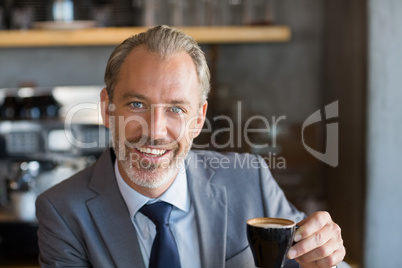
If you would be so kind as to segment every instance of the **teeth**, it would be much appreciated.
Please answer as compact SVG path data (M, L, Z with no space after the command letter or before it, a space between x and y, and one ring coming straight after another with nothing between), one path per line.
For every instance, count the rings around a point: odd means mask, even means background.
M143 147L137 149L139 150L139 151L143 153L157 155L162 155L167 151L165 150L154 149Z

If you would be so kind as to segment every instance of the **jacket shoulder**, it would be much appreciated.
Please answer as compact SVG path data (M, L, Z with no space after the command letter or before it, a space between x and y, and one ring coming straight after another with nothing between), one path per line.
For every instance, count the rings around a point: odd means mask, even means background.
M44 197L55 202L58 200L65 202L68 201L78 201L82 198L87 199L88 197L93 195L93 191L88 188L94 169L94 165L92 165L78 172L69 178L68 178L52 187L47 190L39 195L38 199Z
M233 170L236 172L258 172L260 168L269 170L268 165L263 158L257 155L246 153L226 152L225 153L205 150L194 150L189 153L188 157L188 161L192 163L192 166L198 167L211 168L216 172Z
M91 190L95 184L97 186L101 186L106 183L104 179L105 176L113 176L113 158L110 150L106 150L95 163L78 172L69 178L63 181L49 189L42 194L50 199L54 198L59 199L73 197L77 199L83 198L87 198L94 195L94 191Z

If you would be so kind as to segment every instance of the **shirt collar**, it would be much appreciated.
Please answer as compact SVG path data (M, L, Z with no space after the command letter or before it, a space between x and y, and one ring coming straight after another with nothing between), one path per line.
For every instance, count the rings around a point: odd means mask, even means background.
M187 213L190 208L190 197L188 193L187 179L185 167L184 163L182 164L178 173L172 185L168 188L166 192L161 195L158 199L152 199L139 193L133 189L125 182L120 173L118 167L116 158L114 167L116 179L118 184L119 189L128 208L132 220L135 215L140 208L147 203L151 203L159 201L163 201L171 204L177 208Z

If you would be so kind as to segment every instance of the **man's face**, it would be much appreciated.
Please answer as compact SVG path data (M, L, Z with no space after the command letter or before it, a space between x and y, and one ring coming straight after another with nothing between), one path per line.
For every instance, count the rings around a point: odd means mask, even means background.
M105 106L103 112L105 125L110 129L114 148L118 161L119 169L124 178L130 180L138 186L148 188L156 188L173 182L182 162L190 149L193 140L200 132L205 118L207 102L200 107L199 88L195 67L190 56L184 52L179 53L165 60L161 60L158 55L149 52L141 46L134 49L128 56L122 66L114 92L112 104L109 100L105 88L100 96Z

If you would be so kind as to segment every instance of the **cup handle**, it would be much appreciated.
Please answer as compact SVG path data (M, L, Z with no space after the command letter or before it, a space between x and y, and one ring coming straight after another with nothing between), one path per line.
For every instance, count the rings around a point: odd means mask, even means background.
M296 224L295 226L295 230L297 230L300 226ZM293 241L292 246L296 244L297 243Z

